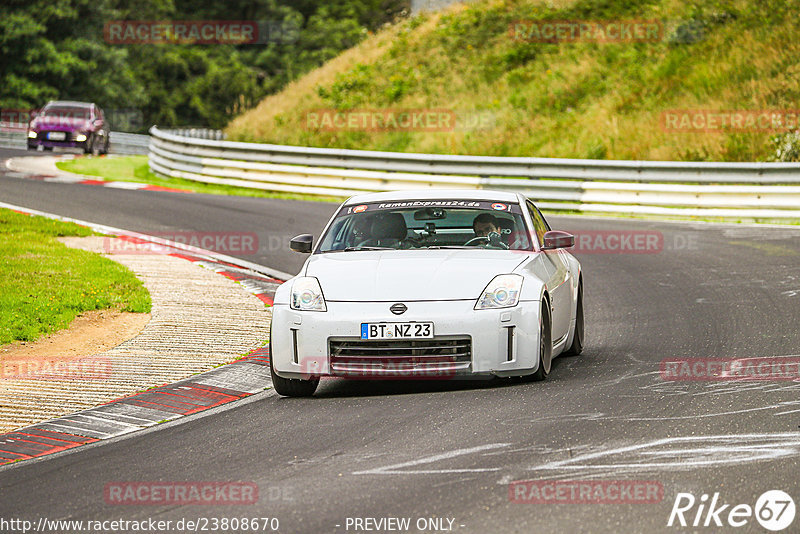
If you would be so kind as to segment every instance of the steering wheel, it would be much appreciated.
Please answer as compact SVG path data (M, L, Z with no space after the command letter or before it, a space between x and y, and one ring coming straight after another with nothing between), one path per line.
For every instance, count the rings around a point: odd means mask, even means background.
M496 248L508 250L509 249L508 245L507 245L500 240L500 236L497 232L492 232L487 236L478 236L471 239L463 245L466 246L473 246L481 244L481 242L485 242L486 246L494 247Z
M478 236L473 238L466 242L463 246L473 246L481 244L481 242L488 244L489 240L488 237L484 236Z

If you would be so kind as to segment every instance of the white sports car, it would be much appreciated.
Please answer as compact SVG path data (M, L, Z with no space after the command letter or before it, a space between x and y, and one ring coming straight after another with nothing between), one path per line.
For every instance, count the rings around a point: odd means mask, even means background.
M299 274L279 287L274 298L270 343L272 380L277 393L287 396L312 396L321 377L444 379L476 375L527 376L540 381L548 376L554 355L581 353L584 335L581 265L566 249L574 245L574 237L566 232L552 231L537 207L521 194L480 190L428 190L362 194L348 199L333 216L314 247L312 235L304 234L291 239L291 250L311 254Z

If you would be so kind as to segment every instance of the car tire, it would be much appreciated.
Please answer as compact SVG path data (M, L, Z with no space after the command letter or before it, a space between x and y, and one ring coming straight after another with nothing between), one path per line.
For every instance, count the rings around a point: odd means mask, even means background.
M543 298L542 302L540 318L539 345L539 364L536 372L529 376L532 381L542 381L546 379L550 373L552 361L552 343L551 320L551 312L549 302Z
M104 136L105 141L104 146L102 150L100 152L101 155L107 155L109 150L109 140L108 136Z
M281 396L294 397L309 397L313 395L319 383L319 378L306 380L300 379L289 379L281 377L276 374L272 365L272 361L270 361L270 372L273 386L276 392ZM270 343L270 360L272 357L271 341Z
M582 279L579 283L575 322L575 330L571 346L564 352L564 355L571 356L577 356L582 352L584 344L585 327L584 318L583 289Z
M43 151L53 151L53 147L49 146L43 146Z
M99 156L100 152L100 148L98 145L98 141L96 136L92 136L91 148L90 151L92 156Z

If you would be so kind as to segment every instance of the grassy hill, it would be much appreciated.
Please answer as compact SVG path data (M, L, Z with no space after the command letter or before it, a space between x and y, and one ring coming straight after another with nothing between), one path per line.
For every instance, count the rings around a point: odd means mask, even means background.
M230 139L284 144L413 152L616 159L719 161L763 161L776 157L776 133L756 127L756 132L726 131L720 127L708 132L664 128L664 113L674 110L783 110L800 108L800 0L746 0L681 2L673 0L481 0L467 5L456 5L441 13L416 16L381 31L263 101L257 107L233 120L226 129ZM456 117L456 128L443 131L329 129L309 126L309 114L322 110L391 111L439 109ZM542 28L543 21L616 21L657 21L664 31L650 42L531 42L532 34L515 33L515 22ZM797 158L796 146L792 148L782 159ZM466 123L478 116L479 127ZM789 135L779 134L779 141L793 138Z

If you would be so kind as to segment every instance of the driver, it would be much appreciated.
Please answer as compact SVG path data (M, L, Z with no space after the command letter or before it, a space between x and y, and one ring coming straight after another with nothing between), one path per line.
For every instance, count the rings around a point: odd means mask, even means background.
M500 227L499 222L495 216L490 213L482 213L476 217L473 222L473 229L477 237L488 237L490 233L494 232L500 235Z

